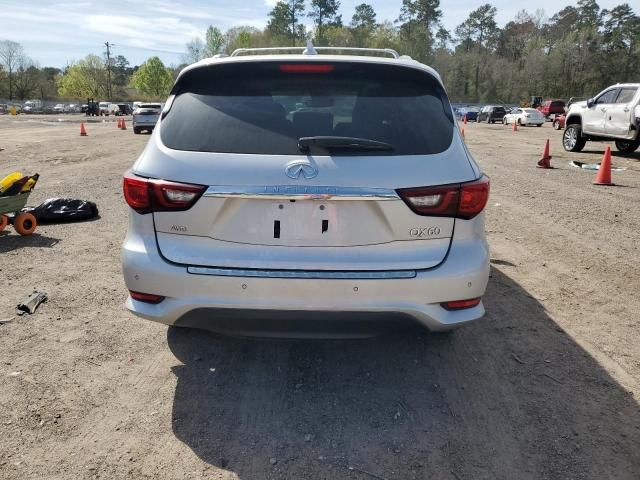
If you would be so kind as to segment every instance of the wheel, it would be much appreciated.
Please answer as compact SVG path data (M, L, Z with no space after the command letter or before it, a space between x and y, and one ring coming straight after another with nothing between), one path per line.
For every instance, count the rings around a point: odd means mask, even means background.
M0 215L0 231L4 230L8 224L8 217L5 215Z
M535 126L539 127L542 127L542 124L538 124Z
M563 146L566 151L575 152L580 152L584 147L586 143L586 139L582 137L580 125L576 124L567 125L563 134Z
M133 127L133 130L134 134L140 134L141 132L141 130L137 127Z
M518 126L522 126L522 122L521 119L518 119L517 122Z
M637 150L640 145L640 141L617 140L616 139L615 143L617 150L623 153L632 153Z
M555 120L552 125L555 130L560 130L561 128L560 122L557 120Z
M37 226L37 221L34 215L30 213L26 212L17 215L14 220L13 224L14 228L20 235L27 236L32 234L35 230Z

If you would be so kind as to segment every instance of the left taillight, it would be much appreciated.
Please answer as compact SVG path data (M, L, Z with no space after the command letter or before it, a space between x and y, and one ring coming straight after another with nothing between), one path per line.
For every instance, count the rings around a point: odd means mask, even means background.
M200 197L204 193L206 186L193 184L189 184L156 179L151 179L140 177L130 174L125 174L123 181L123 191L126 203L139 213L143 214L160 211L177 211L189 209Z
M489 177L483 176L479 180L461 184L451 184L442 186L399 189L397 192L414 213L425 216L455 217L465 219L471 219L480 213L484 208L488 200L490 188Z

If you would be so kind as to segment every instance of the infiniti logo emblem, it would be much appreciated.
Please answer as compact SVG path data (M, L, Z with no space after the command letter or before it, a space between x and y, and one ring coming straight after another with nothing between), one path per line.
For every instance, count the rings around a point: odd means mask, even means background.
M298 179L302 175L306 179L312 179L318 175L318 170L312 165L308 162L303 160L299 160L288 163L285 168L285 172L288 177L294 179Z

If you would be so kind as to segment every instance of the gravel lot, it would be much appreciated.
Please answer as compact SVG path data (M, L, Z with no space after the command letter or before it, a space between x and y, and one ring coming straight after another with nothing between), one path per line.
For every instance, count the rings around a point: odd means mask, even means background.
M470 124L465 127L468 146L493 182L487 224L492 252L492 276L485 300L487 318L450 336L409 334L355 341L270 341L218 337L201 331L175 330L133 318L123 307L126 294L120 272L119 251L126 227L126 208L121 196L120 177L143 149L149 137L117 130L113 121L87 124L89 137L79 137L79 124L32 117L0 117L0 176L15 169L42 174L31 203L53 196L71 196L96 201L102 218L88 223L41 226L33 237L21 238L10 228L0 234L0 319L14 319L0 327L0 478L5 479L188 479L454 479L640 479L640 254L640 155L613 158L613 164L627 169L613 174L617 187L593 187L594 173L568 166L570 159L599 162L605 144L589 144L582 154L568 154L561 150L561 134L548 125L514 132L500 125ZM35 288L48 291L50 298L33 316L13 317L14 306ZM545 138L550 138L554 170L535 169Z

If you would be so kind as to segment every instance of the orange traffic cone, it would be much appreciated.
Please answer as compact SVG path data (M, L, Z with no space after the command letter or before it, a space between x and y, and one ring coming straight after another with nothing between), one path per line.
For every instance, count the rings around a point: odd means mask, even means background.
M614 185L611 181L611 150L609 146L607 146L601 163L594 182L593 181L594 185Z
M123 117L121 120L121 128L122 130L126 130L127 129L126 125L125 120Z
M547 139L544 147L542 156L538 162L537 164L537 168L540 168L549 169L553 168L550 163L551 158L552 158L549 151L549 139Z
M513 133L518 131L517 121L514 121L512 128Z
M117 128L120 129L122 128L122 121L121 123L122 118L119 117L117 120Z
M467 116L466 113L463 117L463 124L465 124L466 126L467 122Z
M87 133L83 122L81 122L80 129L80 136L87 136Z

